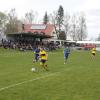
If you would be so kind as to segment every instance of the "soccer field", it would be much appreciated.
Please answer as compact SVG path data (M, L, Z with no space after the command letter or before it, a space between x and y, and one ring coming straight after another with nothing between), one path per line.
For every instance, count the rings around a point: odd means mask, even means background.
M40 67L39 62L33 64L32 61L33 56L33 52L29 51L24 52L16 51L12 50L0 49L0 100L100 100L100 52L97 52L96 55L95 59L93 59L92 60L90 51L72 51L66 64L64 64L63 57L63 50L59 50L52 52L47 53L49 54L47 63L50 71L46 71ZM36 72L32 72L31 69L32 67L36 67Z

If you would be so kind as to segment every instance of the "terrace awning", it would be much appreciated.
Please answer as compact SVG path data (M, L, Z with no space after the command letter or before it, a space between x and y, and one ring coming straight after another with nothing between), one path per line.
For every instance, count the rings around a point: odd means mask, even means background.
M43 39L50 38L52 37L48 35L45 35L45 33L36 33L38 32L33 33L29 32L28 33L22 32L18 32L20 33L13 33L7 34L7 37L10 37L14 39L18 39L23 40L23 39L27 40L30 39L28 40L33 39L37 39L37 38L41 40Z

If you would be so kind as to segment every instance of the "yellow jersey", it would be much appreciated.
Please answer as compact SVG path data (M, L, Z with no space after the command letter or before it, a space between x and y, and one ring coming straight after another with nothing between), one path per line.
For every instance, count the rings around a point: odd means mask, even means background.
M39 56L40 54L40 59L45 60L47 60L47 52L45 50L41 50L43 51L40 51Z
M96 48L92 48L92 53L96 53Z

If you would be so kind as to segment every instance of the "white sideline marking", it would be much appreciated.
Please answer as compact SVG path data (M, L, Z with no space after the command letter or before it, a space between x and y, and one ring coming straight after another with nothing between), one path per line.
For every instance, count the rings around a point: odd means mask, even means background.
M68 71L72 69L73 68L68 68L66 69L65 69L62 71L49 74L48 74L45 76L38 77L33 79L24 81L19 83L10 85L2 88L0 88L0 92L7 89L12 88L16 86L18 86L22 84L30 82L41 79L51 76L56 75L65 71Z
M33 79L24 81L19 83L10 85L2 88L0 88L0 92L6 89L12 88L16 86L18 86L22 84L30 82L41 79L54 75L58 75L57 74L62 72L55 72L57 73L52 73L45 76L38 77Z

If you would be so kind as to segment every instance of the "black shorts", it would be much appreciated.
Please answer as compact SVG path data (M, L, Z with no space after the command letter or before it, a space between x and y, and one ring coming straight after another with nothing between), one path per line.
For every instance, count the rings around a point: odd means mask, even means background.
M47 61L43 59L42 60L41 58L41 62L44 63Z
M95 53L92 53L93 56L95 56Z

